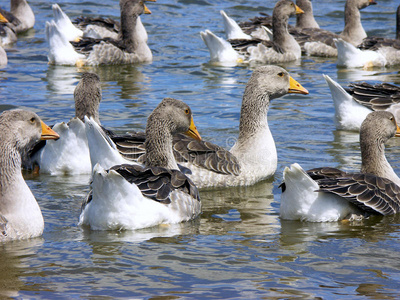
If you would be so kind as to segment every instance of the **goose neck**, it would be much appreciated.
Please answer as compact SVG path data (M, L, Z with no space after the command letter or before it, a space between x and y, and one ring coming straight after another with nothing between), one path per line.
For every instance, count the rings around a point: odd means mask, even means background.
M264 131L268 129L267 115L269 107L269 95L265 94L261 94L257 95L252 94L248 95L245 90L245 95L242 102L241 113L240 117L239 132L238 143L244 143L253 137Z
M170 122L159 120L151 120L148 124L146 128L146 140L145 144L146 152L146 158L145 163L147 166L168 168L169 169L178 169L176 161L173 154L173 137L171 131L167 129L171 126Z

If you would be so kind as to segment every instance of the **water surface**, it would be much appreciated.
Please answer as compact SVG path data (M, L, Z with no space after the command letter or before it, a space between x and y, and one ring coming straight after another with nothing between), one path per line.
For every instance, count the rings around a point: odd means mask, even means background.
M344 85L355 80L385 81L400 84L399 69L349 70L336 68L335 60L304 57L298 62L282 64L311 93L307 95L290 95L272 101L268 118L278 151L278 169L273 179L245 188L202 190L203 214L192 222L128 232L89 232L77 226L81 203L89 188L89 176L57 176L24 174L40 205L45 219L45 229L43 237L0 245L0 293L9 297L41 299L108 298L216 298L335 298L348 299L356 297L382 299L399 298L400 274L399 217L375 217L358 224L334 223L316 224L279 220L280 184L284 167L296 161L306 169L324 165L351 170L360 168L358 133L335 130L332 97L321 74L327 74ZM20 37L17 43L8 49L9 65L0 70L0 110L17 107L35 110L47 124L69 120L74 114L73 91L81 73L88 70L97 72L102 79L103 99L99 108L103 125L118 132L144 129L147 116L163 97L174 97L187 102L195 113L195 122L203 138L229 148L237 138L239 114L243 90L252 70L246 66L220 67L210 64L208 51L198 33L208 28L223 37L223 25L219 11L223 9L236 20L246 20L262 11L271 13L274 1L236 0L219 1L165 0L147 4L154 14L141 17L149 33L149 44L154 54L154 62L146 65L90 68L51 66L47 64L47 45L44 35L45 22L52 18L51 2L30 0L31 5L36 15L35 29ZM395 0L378 0L379 4L365 9L362 14L363 24L369 34L395 37ZM118 1L62 1L58 4L72 17L84 15L119 17ZM343 27L344 0L334 1L313 1L316 19L323 28L337 32ZM391 140L387 147L387 157L398 173L400 159L399 140Z

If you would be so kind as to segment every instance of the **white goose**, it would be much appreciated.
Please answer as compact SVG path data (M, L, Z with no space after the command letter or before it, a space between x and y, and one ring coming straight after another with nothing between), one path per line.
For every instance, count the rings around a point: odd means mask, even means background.
M100 123L98 110L102 96L100 80L96 74L92 73L83 73L81 79L74 92L75 106L75 117L71 119L68 123L62 122L54 125L53 130L59 134L60 139L56 141L47 141L38 145L32 150L31 159L27 164L38 164L41 173L58 174L91 174L92 170L87 139L85 131L85 126L83 122L85 116L92 117L96 122Z
M253 61L259 61L265 63L276 63L297 60L301 55L301 48L294 38L290 35L287 28L289 16L304 12L290 0L281 0L274 6L272 28L273 34L272 41L256 39L243 39L226 41L218 37L208 30L200 33L201 37L208 48L210 52L211 61L222 64L235 64L244 60Z
M396 120L400 120L400 89L399 87L387 84L373 86L365 83L358 84L354 83L346 90L333 80L327 75L323 75L330 89L335 109L335 123L337 128L347 130L359 131L362 123L368 114L373 111L380 110L385 110L395 114Z
M395 173L385 157L384 145L387 140L396 135L400 135L400 129L397 125L394 116L389 112L380 111L370 113L364 121L360 130L360 143L362 164L360 173L349 173L333 168L316 168L306 172L296 163L284 169L280 210L281 219L297 220L313 222L332 222L345 219L356 220L373 214L388 215L400 212L400 179Z
M121 29L117 39L112 39L84 38L77 42L69 42L70 36L68 37L64 34L62 28L56 24L54 20L50 22L46 22L46 38L49 44L49 52L48 59L51 64L64 65L91 65L114 64L128 64L152 62L152 54L150 49L147 44L147 33L143 33L144 28L138 17L143 13L151 13L144 4L143 0L120 0L121 18Z
M0 177L0 242L12 240L36 237L42 234L44 227L43 217L39 206L24 179L21 172L21 158L30 147L40 139L44 140L51 139L57 139L58 135L47 126L41 120L35 113L28 111L17 109L3 112L0 116Z
M93 175L92 190L83 205L78 225L86 225L95 230L133 230L141 228L150 227L165 223L177 223L190 220L198 216L201 212L201 203L197 189L190 179L183 174L179 170L172 151L173 135L177 133L184 132L195 138L201 139L194 124L190 108L184 102L171 98L165 98L156 108L148 118L146 129L146 152L145 165L118 165L106 170L97 164L94 169ZM95 150L89 142L90 151ZM91 122L86 122L88 128Z
M307 90L289 76L288 72L280 67L271 65L257 68L253 73L247 84L243 97L239 128L239 136L234 146L228 151L221 147L208 142L198 141L189 138L185 138L180 135L174 137L174 150L175 158L186 173L194 182L198 188L224 186L250 185L272 176L275 172L277 165L277 154L275 144L268 125L267 117L270 101L290 93L308 94ZM99 163L107 166L108 162L100 162L111 156L111 161L117 161L121 159L135 160L140 162L145 151L143 146L145 139L143 134L137 133L127 135L110 137L114 143L108 149L110 154L97 154L91 164ZM109 143L105 136L99 140L105 145ZM98 151L108 147L98 145ZM118 157L117 149L122 154Z

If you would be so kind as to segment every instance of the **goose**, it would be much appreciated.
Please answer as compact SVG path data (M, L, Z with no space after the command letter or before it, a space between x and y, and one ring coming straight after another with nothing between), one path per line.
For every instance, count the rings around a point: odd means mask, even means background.
M143 0L120 0L121 18L121 29L117 39L103 38L105 39L84 38L77 42L70 42L61 29L54 20L46 23L46 38L49 44L49 56L48 54L49 63L60 65L75 65L79 66L86 65L123 64L143 63L152 61L152 54L150 49L147 44L147 34L143 34L143 26L138 26L139 21L138 18L142 13L150 14L151 13L144 4Z
M303 53L310 56L333 57L339 56L334 39L342 39L350 43L355 46L359 45L367 35L362 25L360 10L372 5L378 4L373 0L347 0L345 6L344 12L345 26L342 32L338 34L319 28L312 15L312 5L310 0L301 0L296 3L305 13L297 16L296 27L289 26L289 33L294 37L301 47ZM271 17L257 17L247 22L239 24L243 31L248 34L250 32L261 26L265 26L271 29Z
M191 178L198 188L215 187L222 187L251 185L257 182L270 177L274 174L277 166L277 154L275 144L268 125L267 116L270 100L280 97L288 93L308 94L307 90L291 77L286 70L277 66L269 65L259 67L253 72L246 86L242 102L239 130L239 135L235 144L229 151L217 145L208 142L198 141L180 136L174 136L174 143L173 147L176 159L180 166L187 176ZM143 158L145 137L142 133L108 137L100 133L93 138L101 141L94 147L97 151L91 155L92 165L99 163L105 168L117 163L130 163L125 160L131 160L141 162ZM89 145L90 145L93 134L88 135Z
M256 39L248 39L230 40L228 42L212 33L209 29L200 33L202 39L208 48L210 53L210 61L227 65L245 61L259 61L265 63L277 63L297 60L301 55L301 49L299 45L289 33L287 28L289 17L295 14L303 13L303 11L290 0L279 0L275 6L273 12L273 36L271 41Z
M344 40L339 39L335 40L338 50L338 58L337 65L341 67L356 68L360 67L366 69L373 67L391 66L400 64L400 4L397 9L396 18L396 39L393 39L373 36L365 38L360 44L355 47Z
M327 75L323 75L330 89L335 109L335 123L337 128L345 130L358 131L367 115L373 111L382 110L388 111L394 114L397 120L400 120L400 112L399 108L400 96L400 87L387 84L381 84L373 86L365 83L357 84L356 83L350 84L350 88L346 90Z
M17 35L15 31L15 27L12 22L11 22L3 15L8 13L0 8L0 46L5 46L13 43L17 41ZM12 14L10 17L13 18Z
M38 165L41 173L46 173L54 175L65 174L91 174L92 168L87 139L85 131L84 116L92 117L96 122L100 124L98 108L102 97L100 79L97 74L88 72L82 74L82 77L75 89L74 93L75 105L75 117L71 119L68 123L62 122L58 123L53 126L53 130L59 134L60 138L56 141L49 141L43 142L35 146L31 152L29 162L24 164L30 168L31 165Z
M35 113L29 111L18 109L4 111L0 116L0 146L1 150L0 161L0 242L36 237L42 234L44 227L44 220L39 206L34 196L23 178L21 171L21 158L31 145L40 140L58 139L58 135L45 124L41 120Z
M26 0L10 0L10 13L0 8L0 12L12 25L13 31L16 33L24 32L34 27L35 21L35 16L32 9Z
M311 0L296 0L296 5L300 7L304 12L303 14L297 14L296 17L296 27L297 29L310 28L320 28L319 24L316 21L313 14L313 9Z
M119 22L109 18L80 16L72 21L62 10L58 4L53 4L52 8L54 20L56 24L62 31L69 41L79 41L83 37L87 37L101 39L107 38L118 39L118 35L121 27ZM141 21L140 15L138 16L136 24L137 30L142 40L147 41L148 38L146 30ZM157 0L145 0L148 2L154 2Z
M323 167L305 171L296 163L284 169L280 210L281 219L298 220L312 222L333 222L346 219L351 220L358 220L373 215L388 215L398 213L400 209L400 180L391 167L385 156L384 149L385 142L392 137L400 135L400 130L392 113L384 111L376 111L369 114L362 124L360 131L360 142L362 165L359 173L349 173L333 168Z
M181 101L171 98L165 98L161 102L148 117L146 128L146 156L144 165L123 164L114 166L106 170L98 164L94 168L90 194L84 202L79 220L79 226L88 226L93 230L132 230L154 226L167 223L178 223L196 218L201 212L201 203L197 188L190 179L179 170L172 151L173 134L184 132L197 139L201 139L193 121L192 113L188 105ZM87 127L96 122L88 120ZM93 149L90 143L90 152Z

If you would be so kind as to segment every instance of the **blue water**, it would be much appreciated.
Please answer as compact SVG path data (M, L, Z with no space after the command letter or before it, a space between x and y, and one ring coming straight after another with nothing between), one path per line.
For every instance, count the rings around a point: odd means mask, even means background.
M21 299L130 298L196 299L209 298L299 298L350 299L354 298L399 299L400 274L399 217L376 217L359 224L314 224L279 220L280 184L284 167L294 162L300 163L305 169L325 165L351 170L360 168L360 160L357 133L336 130L334 123L334 110L329 90L322 76L326 74L344 85L355 80L385 81L400 84L399 68L375 69L370 71L338 69L335 60L303 57L300 62L283 64L293 77L310 91L310 95L289 95L272 102L268 118L278 151L278 169L273 179L249 187L201 191L204 212L196 221L176 225L164 226L131 232L89 232L77 226L80 206L89 189L89 176L57 176L24 174L40 205L45 219L45 231L41 238L0 245L0 294ZM47 124L70 120L74 113L73 91L82 71L96 71L101 78L103 91L100 113L102 125L119 132L144 129L147 116L163 97L175 97L188 103L195 114L195 122L203 138L225 147L230 147L238 133L238 121L243 90L252 70L246 66L220 67L210 64L208 51L198 33L208 28L223 37L223 26L219 10L223 9L236 20L243 21L263 11L271 14L274 1L236 0L219 1L191 0L163 0L147 4L153 14L141 17L149 33L149 43L154 55L154 62L146 65L88 68L51 66L47 64L47 45L44 35L45 22L52 18L51 3L31 0L31 5L36 15L35 28L19 38L18 42L7 49L9 65L0 70L0 109L19 107L36 111ZM365 8L362 13L363 24L368 34L394 37L396 0L378 0L378 5ZM63 1L58 2L71 17L84 15L119 17L118 1ZM315 18L323 28L337 32L343 28L343 0L329 1L313 1ZM400 141L392 139L387 146L387 157L399 174ZM9 8L8 2L1 7Z

